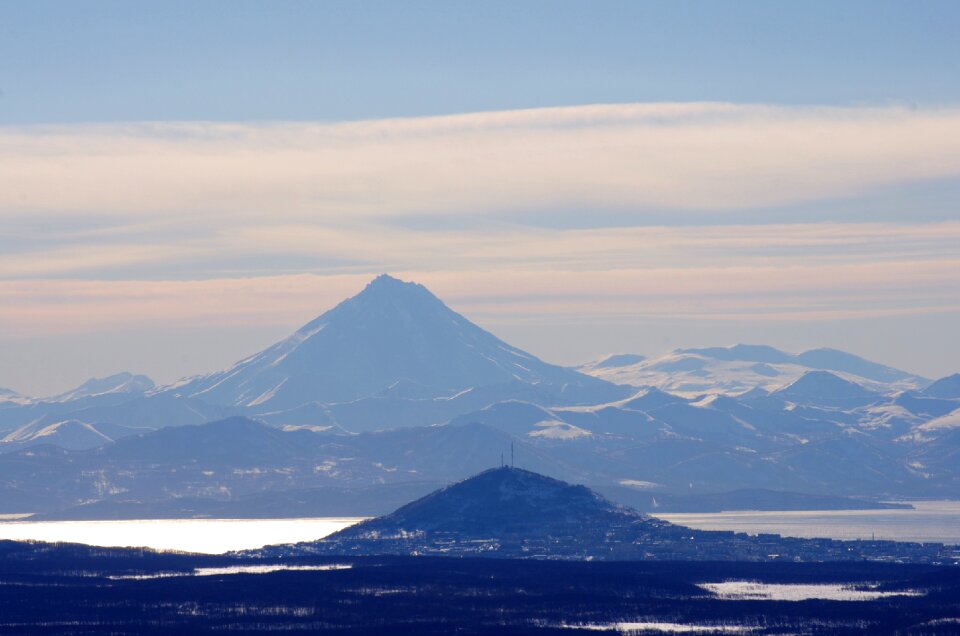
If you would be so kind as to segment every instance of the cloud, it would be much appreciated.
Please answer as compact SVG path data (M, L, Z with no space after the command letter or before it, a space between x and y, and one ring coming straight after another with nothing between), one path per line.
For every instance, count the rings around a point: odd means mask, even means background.
M169 216L195 220L201 214L226 222L268 218L281 221L356 220L415 214L453 215L495 211L606 207L656 209L729 211L854 195L889 185L960 176L960 109L846 108L785 107L720 104L640 104L557 108L334 124L300 123L172 123L0 128L0 218L42 214L58 215Z
M754 321L813 320L860 318L872 316L960 312L960 257L942 259L880 262L747 264L723 266L663 266L598 270L492 267L479 270L396 272L403 278L422 282L458 310L480 321L562 321L573 318L626 322L652 317L688 318L709 321L749 318ZM348 296L358 292L371 277L367 274L302 274L197 280L0 280L0 295L6 300L0 312L0 331L22 335L78 332L124 327L172 326L293 325L304 323Z
M0 328L11 334L64 333L142 325L299 324L360 289L369 276L386 270L425 283L463 312L487 321L575 319L630 321L645 316L685 317L700 320L830 320L872 316L956 312L960 289L960 221L922 222L905 209L897 222L829 223L806 219L799 207L788 224L773 215L763 224L733 224L743 210L760 219L770 206L786 206L865 194L902 184L960 178L960 109L820 108L705 103L606 105L344 123L144 123L101 125L0 127ZM549 217L559 209L582 217L575 229L510 223L510 212ZM617 209L621 227L603 227L592 214ZM678 220L673 226L651 225L666 212ZM409 218L427 219L414 230Z
M231 224L219 228L202 226L180 236L148 224L138 230L64 233L48 238L47 244L0 252L0 279L48 277L88 278L97 276L159 279L177 277L187 271L190 278L222 277L226 271L244 277L306 271L324 273L399 271L465 271L483 268L525 270L604 270L624 268L767 266L783 267L815 259L821 263L866 263L953 258L960 238L960 221L926 223L834 223L636 227L551 229L495 225L475 229L422 231L393 226L364 223L341 226L317 223Z

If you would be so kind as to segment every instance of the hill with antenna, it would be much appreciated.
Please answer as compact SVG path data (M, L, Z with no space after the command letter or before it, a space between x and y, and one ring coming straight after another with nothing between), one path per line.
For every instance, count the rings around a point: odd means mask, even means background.
M365 522L341 533L341 538L376 535L383 536L408 531L435 533L455 533L475 538L531 535L549 527L553 533L561 529L568 532L580 530L586 520L593 522L604 520L608 523L623 517L639 519L643 516L629 509L613 504L584 486L576 486L533 472L510 466L503 466L485 471L471 478L442 489L404 506L389 515Z
M914 544L878 541L869 543L785 538L774 535L751 536L742 533L701 531L669 523L612 503L583 485L574 485L533 472L508 466L491 469L422 497L385 516L367 520L316 542L262 548L248 553L268 557L315 554L362 555L380 554L624 560L768 560L775 559L831 561L898 558L907 561L932 562L950 553L941 544Z

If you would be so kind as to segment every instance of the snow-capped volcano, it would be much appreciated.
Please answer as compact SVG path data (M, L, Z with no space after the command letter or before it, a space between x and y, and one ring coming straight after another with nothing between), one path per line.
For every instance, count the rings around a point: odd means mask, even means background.
M224 371L190 379L169 389L181 395L195 397L210 403L263 408L288 408L311 402L343 402L380 394L399 383L419 387L422 393L440 397L475 388L510 383L532 384L559 394L579 390L608 392L613 387L608 383L562 367L551 365L498 339L449 308L423 286L381 274L361 292L302 327L290 337Z

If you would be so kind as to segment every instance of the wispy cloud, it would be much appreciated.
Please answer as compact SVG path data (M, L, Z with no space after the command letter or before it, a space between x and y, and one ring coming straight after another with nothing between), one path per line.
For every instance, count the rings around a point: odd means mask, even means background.
M198 213L230 219L352 219L426 213L448 215L500 210L549 210L558 206L611 206L631 208L722 210L778 205L860 193L871 188L913 181L960 176L960 109L916 110L900 108L817 108L696 104L644 104L576 107L336 124L259 124L169 123L0 129L0 215L7 217L30 214L176 215L195 220Z
M573 317L626 321L659 316L708 320L749 318L754 321L815 320L952 312L960 312L960 258L933 260L799 264L620 268L599 270L493 267L480 270L396 272L399 276L423 282L458 309L472 317L487 320L563 320ZM54 280L0 281L0 294L6 301L0 313L0 330L22 334L61 333L119 327L159 325L295 325L308 320L345 297L357 293L370 278L367 274L301 274L187 281L103 280Z
M960 290L960 221L923 222L905 209L899 222L827 223L795 213L789 224L772 217L760 225L731 224L747 208L759 219L766 208L864 194L899 184L960 178L960 109L771 107L724 104L637 104L546 109L348 123L154 123L0 128L0 330L36 334L146 324L297 324L359 289L372 273L391 271L426 283L467 313L492 320L576 316L625 321L638 316L680 316L706 319L807 320L956 311ZM576 228L521 225L506 221L512 211L548 217L559 208L582 217ZM590 222L594 211L616 208L622 220L618 228ZM422 230L396 221L408 217L434 219ZM679 220L674 226L653 225L667 211Z

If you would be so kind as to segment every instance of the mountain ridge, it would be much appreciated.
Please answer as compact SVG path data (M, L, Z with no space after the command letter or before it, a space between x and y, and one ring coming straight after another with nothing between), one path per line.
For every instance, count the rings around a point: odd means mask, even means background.
M828 348L811 349L798 354L789 353L767 345L738 344L726 347L682 348L660 356L636 360L636 354L614 354L574 367L582 372L617 383L638 387L653 387L690 397L706 393L719 393L735 395L759 388L769 392L780 389L796 380L808 371L827 371L875 391L885 392L923 389L932 382L927 378L868 360L840 350Z

